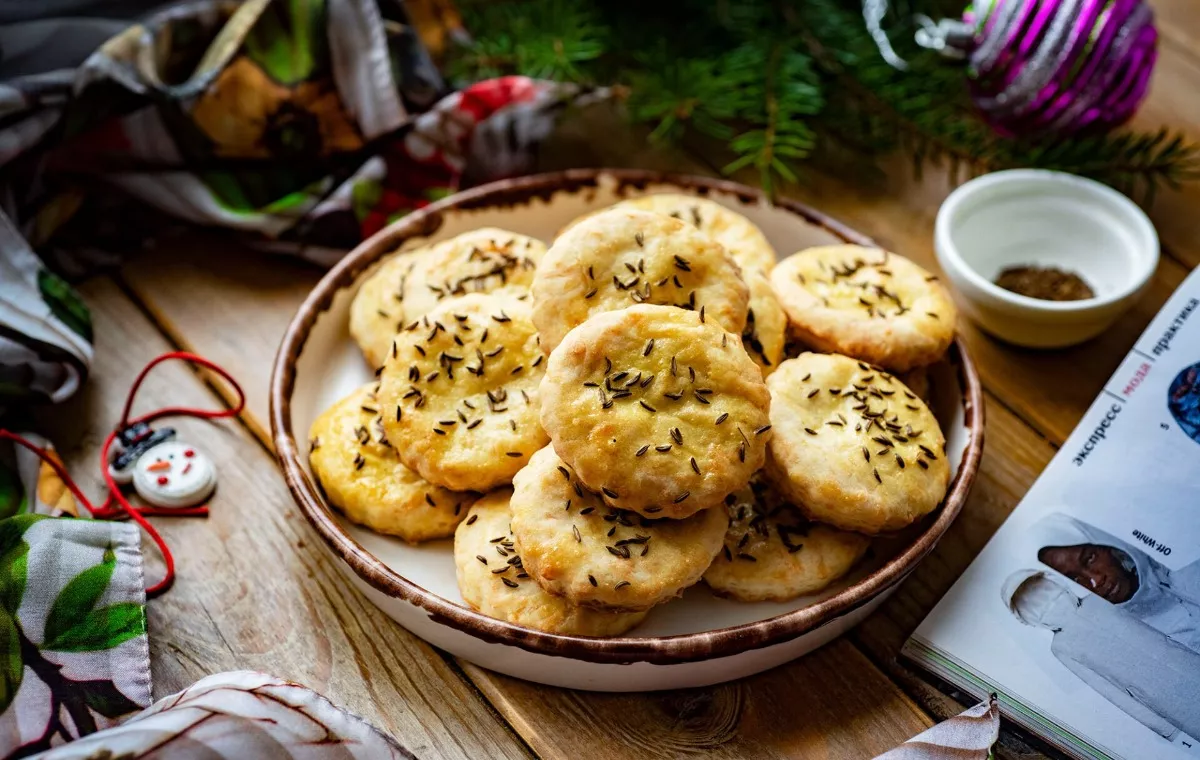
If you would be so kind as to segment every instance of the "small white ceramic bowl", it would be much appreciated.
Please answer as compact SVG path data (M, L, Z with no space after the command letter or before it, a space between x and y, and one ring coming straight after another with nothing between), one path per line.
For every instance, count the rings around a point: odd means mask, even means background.
M1095 181L1060 172L1024 169L996 172L970 181L955 190L941 206L936 220L935 244L938 261L958 294L964 311L988 333L1008 342L1031 348L1055 348L1077 344L1100 334L1132 306L1155 272L1159 256L1159 238L1147 215L1125 195ZM1021 265L1051 266L1080 275L1094 290L1096 297L1075 301L1049 301L1018 295L993 283L1003 269Z

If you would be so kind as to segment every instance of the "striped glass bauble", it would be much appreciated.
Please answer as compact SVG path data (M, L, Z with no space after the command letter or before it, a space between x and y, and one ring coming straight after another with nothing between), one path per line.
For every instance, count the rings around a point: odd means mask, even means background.
M1147 92L1149 77L1156 61L1158 36L1151 7L1142 0L984 0L968 9L963 19L975 30L967 51L972 97L987 119L1000 133L1017 136L1064 135L1087 129L1104 130L1130 119Z

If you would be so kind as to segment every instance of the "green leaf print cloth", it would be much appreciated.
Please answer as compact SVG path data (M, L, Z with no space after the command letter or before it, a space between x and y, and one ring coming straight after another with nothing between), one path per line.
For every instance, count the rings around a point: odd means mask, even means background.
M119 719L151 704L151 688L140 533L134 524L24 514L0 521L0 757L26 757L119 723Z
M85 380L93 358L92 326L88 309L72 288L45 267L5 216L0 212L0 409L31 401L61 401L73 394Z

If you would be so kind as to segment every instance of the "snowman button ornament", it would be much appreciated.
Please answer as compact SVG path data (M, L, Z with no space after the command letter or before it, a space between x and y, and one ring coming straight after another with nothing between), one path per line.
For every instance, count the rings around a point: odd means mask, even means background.
M174 428L154 430L144 423L138 423L121 432L119 436L121 450L108 467L115 481L122 484L132 483L136 492L144 501L155 506L169 508L184 508L198 505L209 498L216 486L215 469L210 459L196 447L177 440Z

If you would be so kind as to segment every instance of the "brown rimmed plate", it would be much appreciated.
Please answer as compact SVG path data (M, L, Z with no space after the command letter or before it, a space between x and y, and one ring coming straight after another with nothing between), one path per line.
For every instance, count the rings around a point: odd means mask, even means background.
M288 328L275 361L270 391L272 432L280 465L295 500L340 566L357 587L400 624L432 644L489 669L548 684L593 690L636 691L712 684L752 674L802 655L846 631L872 611L936 544L962 508L978 470L983 444L983 400L978 376L961 340L954 344L945 360L931 369L934 410L941 422L954 475L944 503L931 515L900 535L877 539L867 560L846 579L820 594L783 603L744 604L714 597L702 584L687 591L682 598L655 609L643 624L625 636L607 639L549 634L492 619L467 608L457 590L450 541L439 541L415 547L349 523L327 504L308 467L306 435L319 412L373 376L347 330L349 304L359 284L387 254L490 225L548 240L572 219L626 198L649 193L676 192L706 197L736 210L755 222L782 255L813 245L843 242L870 244L870 239L803 205L785 200L769 206L759 191L732 182L633 170L575 170L501 181L456 194L401 219L364 242L329 272L307 297Z

